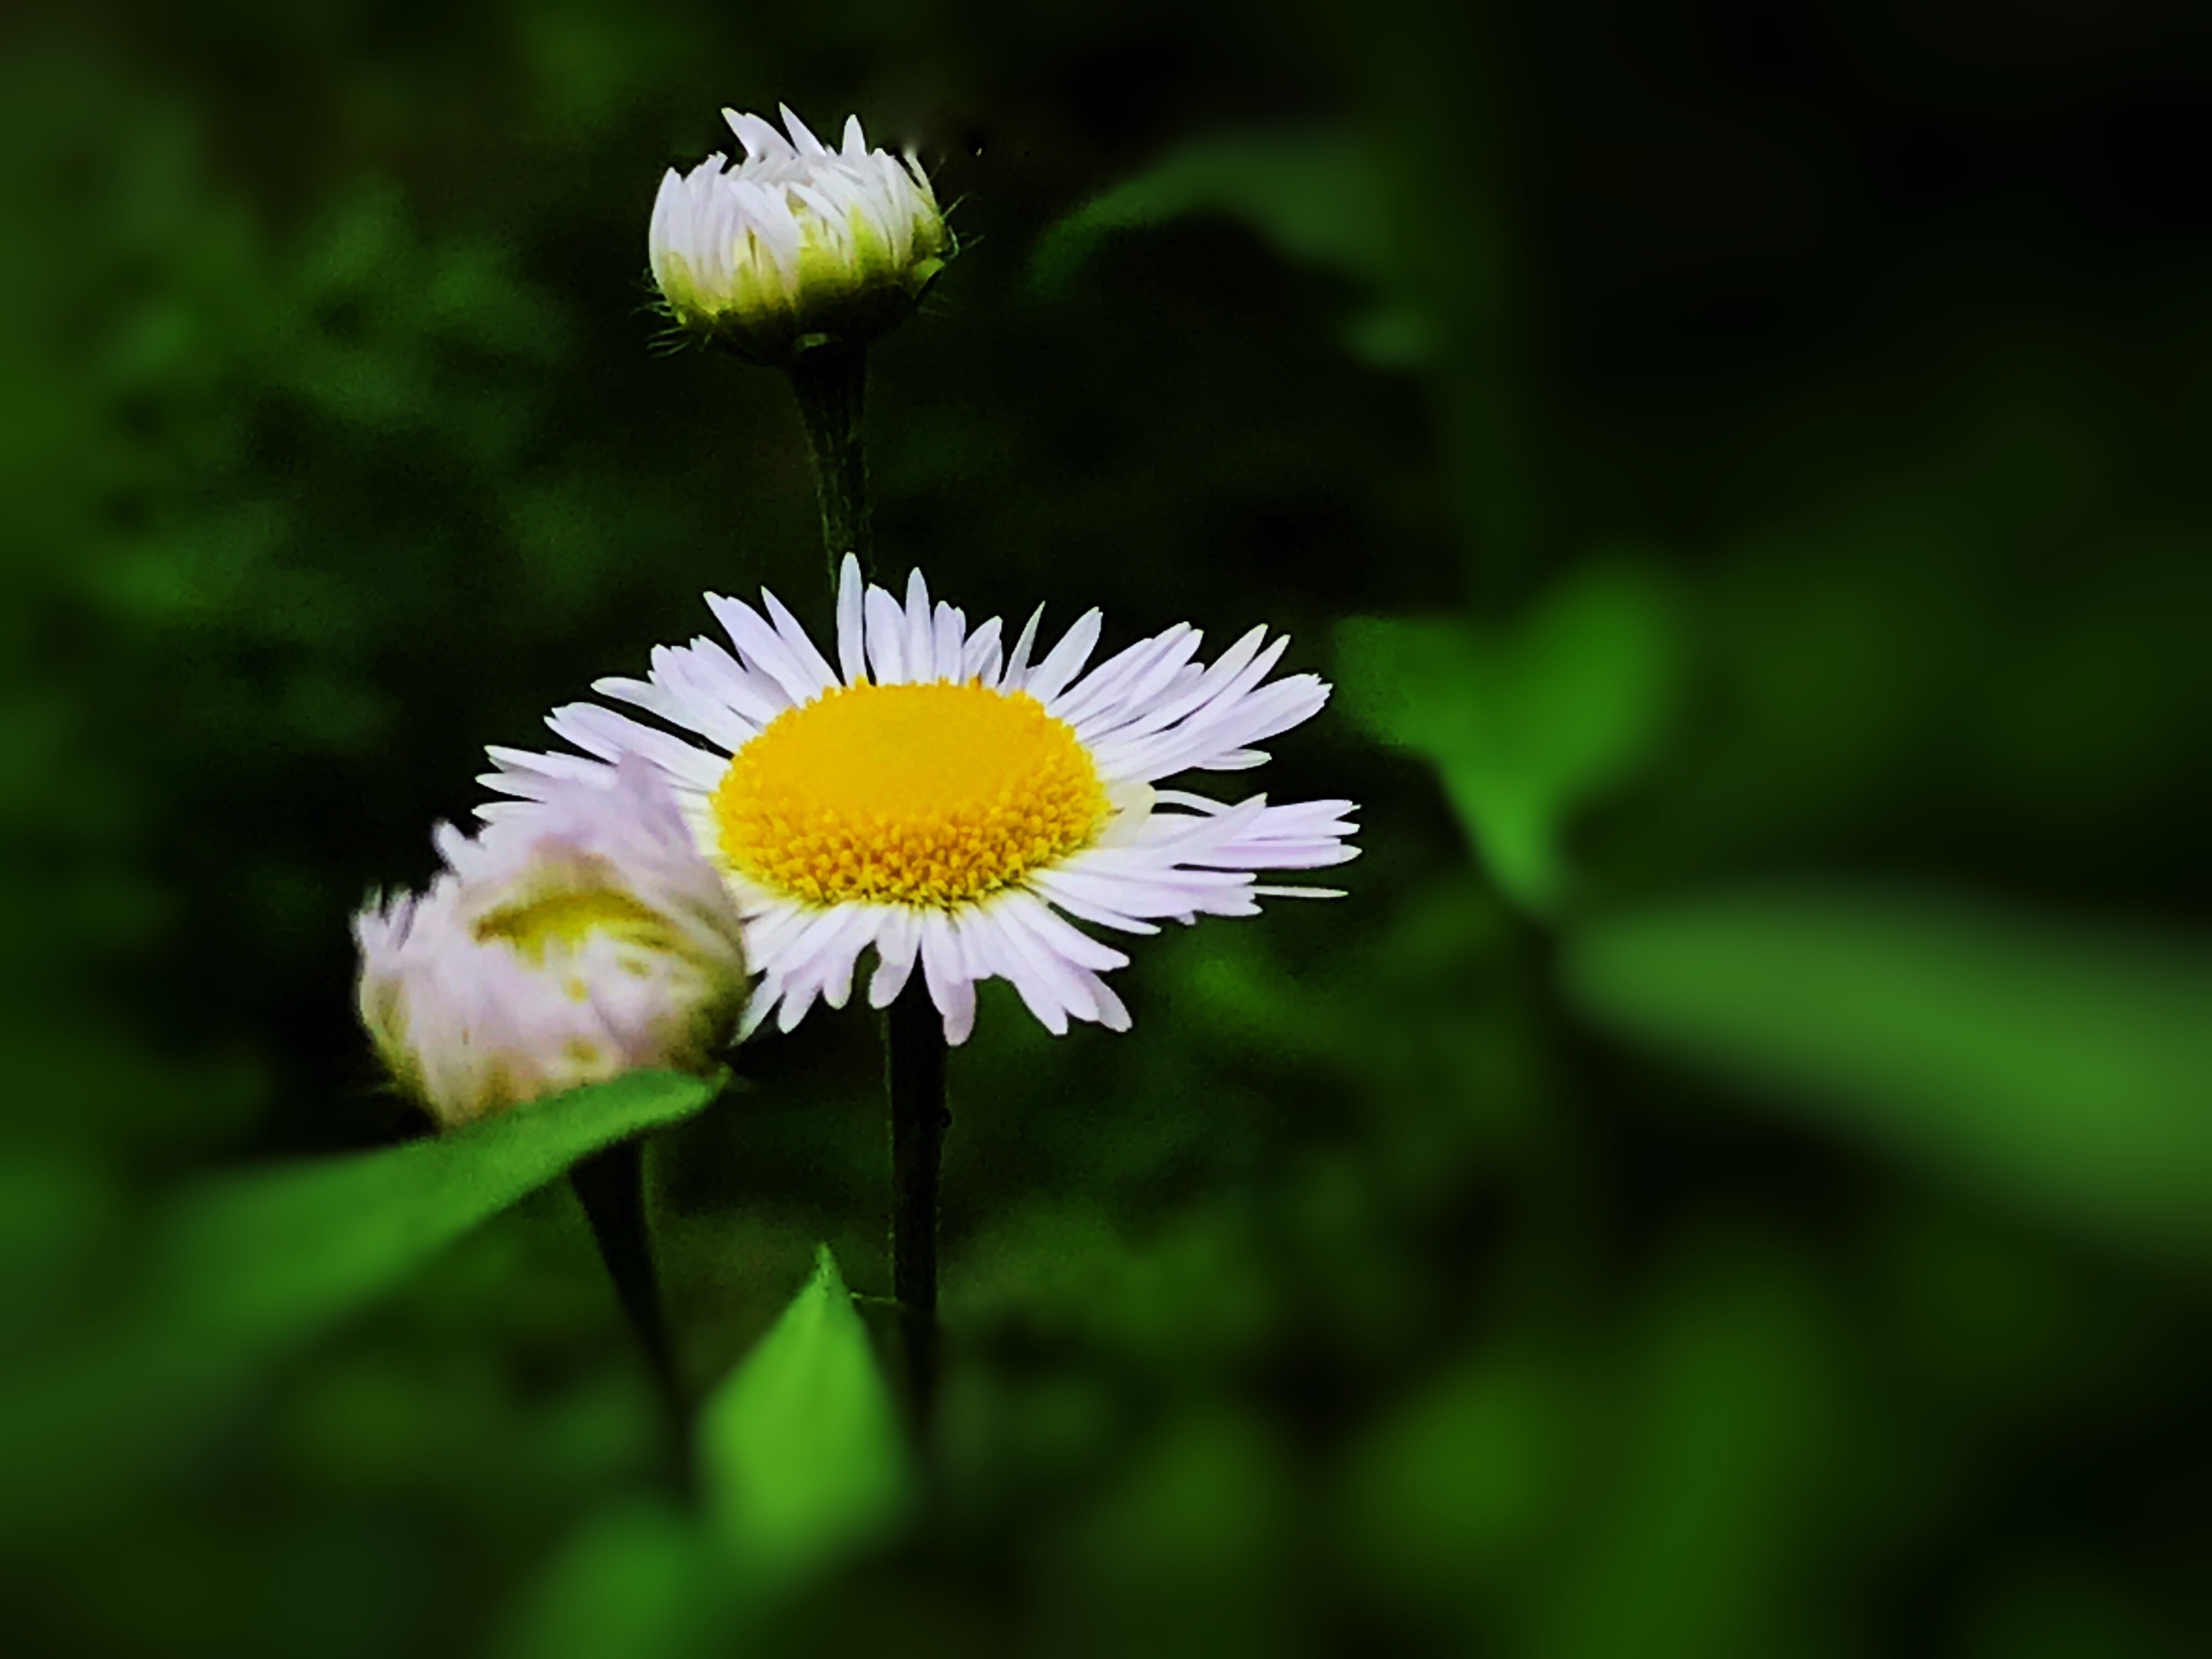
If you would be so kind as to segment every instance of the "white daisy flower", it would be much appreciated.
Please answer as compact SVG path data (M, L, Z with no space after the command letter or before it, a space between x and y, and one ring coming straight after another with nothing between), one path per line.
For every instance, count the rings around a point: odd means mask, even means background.
M362 956L357 1002L363 1022L397 1083L448 1128L539 1097L647 1066L704 1072L736 1030L747 987L742 920L729 889L699 850L666 786L652 766L635 759L587 781L550 784L528 819L490 823L473 841L441 823L434 839L447 866L423 895L374 898L353 924Z
M1007 653L996 617L973 629L914 572L903 602L863 580L852 557L843 561L833 668L785 606L763 592L765 616L738 600L707 596L734 650L708 638L655 650L648 678L600 680L594 690L659 718L684 736L591 702L558 708L547 723L582 755L489 749L498 769L482 781L514 799L479 809L488 818L526 817L563 787L641 756L663 771L703 851L721 870L744 916L747 957L760 977L745 1021L748 1033L770 1016L787 1032L817 1000L842 1007L863 951L875 952L868 1001L888 1007L918 965L951 1043L970 1034L977 981L1004 977L1048 1030L1063 1034L1072 1018L1127 1030L1126 1007L1100 975L1127 960L1069 920L1131 933L1157 933L1157 919L1256 914L1261 896L1335 893L1259 884L1257 872L1330 866L1355 856L1348 800L1271 805L1258 794L1233 805L1158 784L1185 771L1240 771L1267 759L1251 745L1310 719L1325 702L1329 687L1310 673L1266 683L1288 641L1255 628L1208 666L1199 664L1200 633L1180 624L1082 673L1100 635L1100 613L1090 611L1040 660L1031 659L1042 607Z
M649 228L653 276L679 324L720 340L754 362L782 366L798 350L827 341L862 344L908 315L956 246L920 161L868 148L857 116L846 124L842 150L825 147L787 106L781 112L789 137L757 116L723 112L746 154L734 167L719 152L686 174L670 169L662 181Z

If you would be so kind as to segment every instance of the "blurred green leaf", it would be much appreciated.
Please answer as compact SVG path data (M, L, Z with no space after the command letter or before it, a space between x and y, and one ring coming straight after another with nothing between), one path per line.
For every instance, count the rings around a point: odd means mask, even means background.
M691 1515L664 1504L641 1502L608 1505L590 1513L547 1563L514 1610L495 1650L511 1659L678 1659L717 1650L718 1578L702 1532Z
M678 1121L700 1110L717 1091L714 1083L674 1073L646 1071L528 1104L470 1128L393 1148L230 1178L196 1192L176 1207L159 1237L153 1293L161 1315L207 1339L261 1343L300 1335L363 1304L411 1273L458 1237L556 1177L583 1157L634 1134Z
M1569 992L1592 1017L1628 1036L1806 1104L1838 1126L2109 1237L2201 1250L2212 1244L2212 961L2201 948L2094 932L1951 899L1813 888L1687 902L1594 927L1572 938L1565 963Z
M768 1334L714 1390L701 1409L696 1437L703 1513L653 1504L617 1506L587 1516L515 1606L501 1650L516 1659L580 1659L613 1653L661 1659L729 1650L787 1595L890 1533L910 1506L918 1483L867 1335L827 1246L820 1247L815 1273Z
M1370 299L1370 307L1349 324L1346 342L1357 356L1382 365L1400 366L1416 362L1427 352L1430 331L1423 317L1395 295L1401 285L1396 234L1376 156L1365 144L1343 133L1246 134L1203 141L1173 152L1146 172L1111 188L1063 219L1042 238L1032 258L1030 281L1041 292L1060 289L1115 234L1200 216L1226 216L1252 228L1288 260L1344 277Z
M1382 1582L1413 1599L1459 1602L1526 1564L1547 1528L1554 1525L1572 1462L1571 1391L1560 1367L1531 1352L1508 1351L1455 1371L1402 1407L1362 1442L1349 1461L1346 1478L1346 1549Z
M1570 878L1563 838L1572 816L1646 763L1669 726L1682 665L1678 617L1657 579L1635 567L1607 565L1584 571L1551 592L1527 616L1506 629L1449 618L1351 618L1337 632L1337 669L1347 708L1379 738L1431 759L1482 860L1502 890L1523 908L1546 913L1563 898Z
M1753 1658L1831 1650L1803 1629L1804 1583L1832 1561L1831 1529L1847 1523L1856 1498L1857 1432L1845 1363L1813 1287L1782 1236L1746 1234L1695 1240L1662 1271L1641 1328L1615 1355L1586 1437L1591 1478L1586 1504L1549 1562L1556 1579L1517 1580L1528 1636L1516 1649L1543 1659Z
M108 1329L0 1382L0 1538L86 1513L190 1451L197 1426L222 1411L265 1365L398 1286L445 1247L605 1146L697 1113L716 1092L715 1084L677 1073L641 1073L527 1105L465 1131L392 1148L225 1178L188 1194L155 1224L145 1250L149 1271L127 1312Z
M702 1483L710 1522L739 1572L764 1588L793 1584L881 1539L896 1525L914 1497L915 1478L890 1397L864 1328L827 1246L823 1246L814 1274L768 1334L719 1386L702 1409L697 1432Z

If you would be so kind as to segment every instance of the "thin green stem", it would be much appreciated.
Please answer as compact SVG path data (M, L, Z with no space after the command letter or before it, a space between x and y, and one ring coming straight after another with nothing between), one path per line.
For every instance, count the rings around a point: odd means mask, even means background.
M834 596L842 561L848 551L858 557L864 575L872 580L875 574L872 516L863 432L866 356L861 348L823 343L799 355L786 370L800 411L815 471L825 553Z
M951 1121L946 1104L946 1044L941 1018L918 975L894 1002L886 1017L886 1085L890 1104L892 1181L891 1255L893 1286L908 1358L915 1407L919 1419L927 1424L935 1389L939 1334L937 1322L939 1195L944 1135Z
M916 1419L927 1426L935 1389L939 1340L937 1307L939 1198L943 1138L951 1120L945 1105L946 1047L940 1018L919 976L894 1003L884 1022L892 1185L891 1248L893 1285ZM866 362L861 349L823 343L798 356L787 371L805 423L817 481L825 551L833 598L846 553L856 555L865 577L874 578L872 522L862 430Z
M571 1171L571 1182L581 1202L618 1299L638 1336L679 1425L684 1419L682 1394L654 1265L644 1203L642 1142L634 1138L606 1148L578 1163Z

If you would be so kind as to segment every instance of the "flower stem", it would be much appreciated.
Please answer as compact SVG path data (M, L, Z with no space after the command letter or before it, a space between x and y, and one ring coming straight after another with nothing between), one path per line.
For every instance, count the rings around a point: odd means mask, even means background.
M940 1018L918 973L885 1017L886 1087L890 1112L892 1197L891 1246L893 1285L916 1419L927 1426L934 1393L938 1356L937 1262L939 1177L944 1133L951 1121L945 1104L946 1046ZM786 369L804 421L815 471L833 600L846 552L857 556L865 578L875 578L872 515L862 430L866 374L866 352L858 347L825 343L799 354Z
M939 1178L944 1134L952 1121L945 1103L946 1044L941 1018L918 975L895 1001L886 1017L886 1081L890 1103L892 1182L891 1252L893 1286L908 1359L915 1409L919 1420L927 1425L934 1393L937 1363L937 1265Z
M642 1141L634 1138L607 1147L574 1165L570 1181L582 1205L618 1299L638 1336L679 1425L684 1419L682 1396L652 1253L644 1205Z
M816 476L824 546L834 597L842 560L848 551L858 556L864 577L874 579L872 520L862 434L866 362L864 348L826 343L800 353L786 370L800 410Z

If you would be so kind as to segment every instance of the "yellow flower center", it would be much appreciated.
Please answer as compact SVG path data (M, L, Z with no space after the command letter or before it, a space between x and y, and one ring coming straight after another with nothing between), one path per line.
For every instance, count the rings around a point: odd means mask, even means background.
M597 933L647 952L683 952L683 941L666 919L617 886L602 860L586 857L569 867L548 868L529 892L478 917L472 933L480 944L501 939L531 963L543 966L550 948L571 953Z
M1069 726L1024 692L1006 696L973 682L841 687L779 716L736 756L712 798L724 855L736 869L768 886L820 904L854 901L945 908L982 897L1088 844L1108 817L1108 798L1090 757Z

